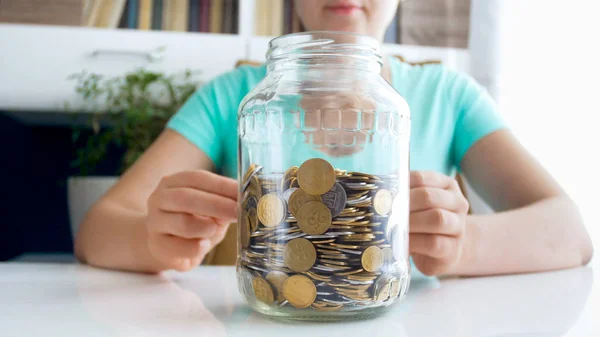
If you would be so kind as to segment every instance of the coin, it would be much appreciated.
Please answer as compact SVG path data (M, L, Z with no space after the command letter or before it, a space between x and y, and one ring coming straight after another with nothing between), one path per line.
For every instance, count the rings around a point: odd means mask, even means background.
M387 215L391 210L393 200L392 195L390 191L385 189L380 189L375 195L373 202L373 206L376 212L381 215Z
M336 217L345 209L347 198L346 192L340 183L335 183L333 187L326 193L321 196L322 201L329 209L331 211L332 217Z
M385 248L383 248L382 251L384 258L384 262L388 263L392 263L394 258L393 250L391 248L387 247Z
M273 289L269 282L264 279L260 277L254 277L252 281L253 289L255 295L258 300L264 303L268 304L272 304L274 301L274 296Z
M267 227L274 227L281 223L284 219L286 214L285 203L281 197L279 197L277 193L270 193L265 195L259 200L258 205L258 217L261 223Z
M398 278L394 278L391 283L390 286L390 296L393 300L393 298L397 298L400 294L400 282Z
M249 246L250 242L250 220L248 214L244 214L246 215L242 215L241 219L240 234L240 242L243 248L247 248Z
M364 269L369 272L374 272L380 269L383 264L384 257L383 253L379 247L375 246L369 246L363 253L361 259L361 263Z
M293 188L289 188L283 192L282 196L285 201L289 206L289 201L291 194L295 192L299 188L291 187ZM291 207L289 207L290 209L290 213L291 211Z
M252 180L251 178L255 178L258 173L262 170L262 166L258 166L254 164L252 164L248 169L243 178L242 187L242 191L246 191L246 190L249 186L251 184Z
M262 190L258 177L256 175L252 175L250 179L248 186L248 190L250 191L250 194L256 196L257 198L261 198L263 193Z
M381 288L380 286L375 296L376 301L381 302L386 301L390 296L390 285L389 283L385 283Z
M322 195L329 191L334 185L336 177L334 169L330 163L323 159L317 158L306 160L299 168L297 174L298 182L301 188L306 192L312 195Z
M332 219L330 210L323 203L316 201L310 201L302 205L298 211L296 217L298 222L297 224L304 233L311 235L317 235L325 233L331 224Z
M295 275L288 278L283 285L283 290L284 298L293 306L297 308L305 308L311 305L315 301L317 293L316 287L310 279L302 275Z
M301 206L310 201L322 201L320 196L311 195L299 188L294 188L294 190L291 194L289 198L289 202L288 202L290 213L295 217L297 217L297 213ZM291 187L288 191L292 189Z
M290 269L296 272L304 272L309 270L315 263L317 254L314 245L309 240L302 238L298 238L290 241L284 246L284 264Z
M247 197L244 203L243 208L248 215L250 220L249 225L250 223L250 228L252 232L256 230L258 226L257 209L256 211L257 205L257 200L254 196L250 196L248 197Z
M286 273L279 271L270 271L265 278L265 279L270 282L273 287L276 291L277 292L276 296L278 302L282 302L284 301L283 292L283 283L288 279L288 275Z

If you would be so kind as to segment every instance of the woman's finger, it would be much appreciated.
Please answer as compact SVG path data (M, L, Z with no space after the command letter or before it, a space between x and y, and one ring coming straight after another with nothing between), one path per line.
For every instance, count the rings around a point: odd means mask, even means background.
M453 212L440 208L436 208L423 211L411 212L410 217L410 233L437 234L452 236L456 236L461 234L463 230L459 215Z
M456 180L444 174L433 171L410 171L410 188L426 187L430 187L444 189L452 189L457 186L458 186Z
M188 188L200 190L225 197L233 200L237 200L238 190L238 184L237 180L222 176L209 171L201 170L197 170L193 171L185 171L164 178L162 182L166 188Z
M188 239L194 239L209 238L216 234L217 231L220 226L213 218L201 216L195 216L191 214L183 213L159 212L160 214L157 219L153 219L152 222L157 224L157 228L155 230L160 233L173 235Z
M458 249L458 239L448 236L432 234L410 233L409 236L409 252L428 256L439 259L443 259L451 257Z
M410 211L412 212L426 210L436 208L442 208L451 211L462 212L468 209L468 203L462 195L455 192L439 188L425 187L418 187L410 190Z
M435 276L440 275L444 273L448 270L448 263L440 259L434 258L426 255L416 254L415 252L412 256L414 262L419 271L421 271L424 275L431 276Z
M155 251L154 257L163 263L171 269L182 271L190 270L199 264L212 247L210 240L206 239L187 239L180 237L167 234L151 235L148 244L153 246L152 251Z
M189 188L167 188L162 190L158 207L163 211L172 212L180 212L192 214L199 216L206 216L235 221L237 218L237 202L232 199L200 190Z

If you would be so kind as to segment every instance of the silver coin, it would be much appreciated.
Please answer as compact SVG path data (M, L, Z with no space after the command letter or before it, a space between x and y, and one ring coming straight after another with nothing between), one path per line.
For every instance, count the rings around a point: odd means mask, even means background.
M342 221L347 222L345 221L351 222L349 221L354 222L359 221L365 218L365 216L358 216L356 217L340 217L333 220L336 221Z
M345 282L354 285L369 285L374 283L374 281L360 281L347 279L347 280L343 281Z
M333 271L338 271L339 269L332 268L324 266L318 265L317 266L313 266L312 269L314 269L324 271L330 272Z
M364 196L355 200L347 201L347 204L351 206L354 205L359 204L363 202L370 202L372 198L373 197L366 196Z
M261 268L257 266L251 265L249 264L247 267L255 270L267 273L269 272L268 270Z
M335 238L335 235L311 235L304 238L309 239L330 239Z
M347 199L347 195L344 189L340 183L335 183L333 187L327 192L321 196L323 204L327 206L331 212L332 218L338 215L344 210L346 203Z
M296 191L299 188L293 187L292 187L283 192L282 196L285 201L285 202L289 204L289 199L292 193Z
M245 199L244 206L244 210L247 211L254 208L255 209L257 208L257 204L258 202L255 196L249 196Z
M333 300L326 298L324 298L320 299L324 302L328 303L333 304L339 305L350 304L354 302L354 300L341 301L337 300Z
M337 250L342 252L347 253L359 255L363 254L362 253L361 251L354 251L346 249L338 248L337 249Z
M345 183L345 186L350 189L356 189L369 188L373 188L377 186L376 184L360 182L361 183Z

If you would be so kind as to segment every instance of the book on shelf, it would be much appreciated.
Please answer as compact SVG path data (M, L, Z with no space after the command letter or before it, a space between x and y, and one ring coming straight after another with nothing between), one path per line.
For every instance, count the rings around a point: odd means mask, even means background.
M302 29L299 18L295 12L293 0L256 0L255 13L255 35L262 36L278 36L302 31Z
M118 27L145 30L156 30L179 31L217 33L229 33L234 34L238 32L239 0L123 0L123 8ZM99 0L109 2L112 0Z
M200 31L200 24L201 18L200 5L201 7L200 1L196 1L192 0L189 3L189 26L188 31L192 32L196 32Z
M38 0L0 0L0 23L7 23L44 24L53 25L80 26L86 22L86 12L90 11L91 5L78 0L56 0L52 1Z
M211 0L210 5L210 25L209 25L211 33L222 33L223 17L224 13L223 8L224 0Z
M152 9L152 30L161 30L162 28L162 22L163 4L163 0L152 0L152 5L153 3Z

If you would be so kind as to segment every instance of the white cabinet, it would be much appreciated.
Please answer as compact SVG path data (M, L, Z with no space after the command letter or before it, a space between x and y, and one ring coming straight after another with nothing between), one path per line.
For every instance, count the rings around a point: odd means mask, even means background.
M75 82L66 79L70 75L84 70L109 76L119 75L141 67L171 73L192 69L201 71L200 79L206 81L233 68L237 61L244 59L264 62L270 38L235 35L133 30L121 30L31 25L0 24L0 110L15 111L65 111L65 101L70 101L72 110L78 108L79 97L74 92ZM404 56L408 61L440 60L449 67L464 72L469 72L469 51L464 49L442 48L385 44L382 49L385 53Z
M76 97L74 90L74 81L66 80L69 75L83 70L108 75L119 75L126 71L142 67L171 73L191 69L196 69L202 72L201 79L206 80L233 68L237 61L246 57L246 40L238 35L195 34L157 31L117 30L52 26L20 25L0 24L0 110L63 111L65 100L73 101ZM163 53L158 50L164 48Z

